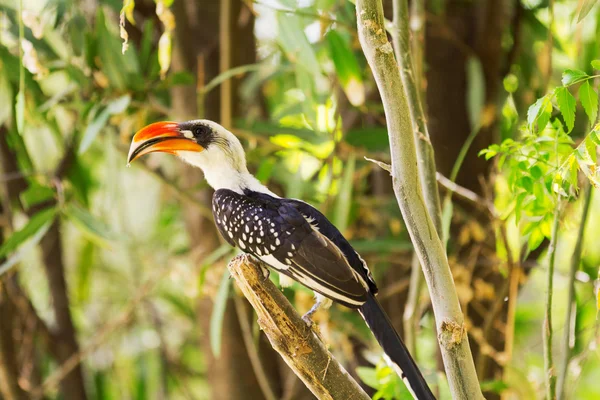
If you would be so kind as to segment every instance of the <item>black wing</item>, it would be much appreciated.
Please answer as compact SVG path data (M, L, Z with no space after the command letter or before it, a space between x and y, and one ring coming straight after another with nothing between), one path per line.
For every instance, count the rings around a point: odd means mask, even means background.
M220 189L215 192L213 199L213 211L216 224L221 234L229 243L262 260L280 272L294 279L315 291L331 299L353 308L359 307L366 301L369 288L363 276L351 267L344 253L334 242L310 225L302 214L286 200L266 195L259 198L247 196L225 189Z
M361 274L368 284L372 294L377 294L378 289L369 269L366 263L354 249L337 228L318 210L309 204L300 200L290 199L284 199L300 212L306 219L310 221L311 225L328 238L343 252L352 267Z

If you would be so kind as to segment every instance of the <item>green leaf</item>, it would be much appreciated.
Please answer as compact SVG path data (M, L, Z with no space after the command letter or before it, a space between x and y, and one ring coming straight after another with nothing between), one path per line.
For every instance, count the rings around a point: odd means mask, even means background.
M16 123L18 132L22 135L23 133L24 125L25 103L25 98L23 88L17 94L15 111L16 117Z
M477 57L469 57L467 64L467 107L470 115L471 129L474 130L480 124L482 116L481 114L485 100L485 83L483 69L481 62Z
M349 44L337 31L332 30L327 33L326 37L329 47L331 58L335 66L337 76L341 84L348 99L352 105L357 106L364 104L365 98L365 89L363 83L361 72L357 59Z
M107 110L108 110L110 114L114 115L119 114L125 111L129 105L131 98L129 95L124 95L108 103Z
M232 78L240 76L249 72L258 71L265 67L265 63L261 62L259 63L249 64L236 67L223 72L218 75L202 88L202 94L206 95L208 93L222 83Z
M566 86L576 83L588 78L590 76L584 72L580 70L574 69L567 69L563 72L562 77L562 83L565 87Z
M213 264L226 255L232 252L232 248L227 242L222 245L214 250L203 258L202 264L200 268L199 283L199 287L203 286L206 273L207 269Z
M340 189L336 199L333 217L334 224L341 232L345 231L348 225L352 202L352 192L354 180L355 163L355 155L352 151L344 168L344 174L340 183Z
M577 23L581 22L587 15L591 10L595 4L596 4L597 0L584 0L583 5L582 5L577 19Z
M12 103L14 94L13 89L8 78L5 73L4 69L4 65L0 59L0 104L4 104L4 106L0 107L0 125L4 124L4 122L11 120L13 107L9 106Z
M50 226L56 215L56 209L52 207L41 211L32 216L26 225L20 230L15 232L10 236L7 239L0 248L0 258L5 258L8 254L13 252L26 241L47 225Z
M578 95L582 105L589 119L591 124L595 123L598 110L598 96L596 92L590 84L588 80L579 87Z
M210 344L213 355L217 358L219 357L221 349L221 345L223 322L230 290L230 282L231 282L228 270L225 270L222 277L214 303L210 323Z
M94 216L87 210L73 203L70 203L65 207L64 212L69 219L86 237L97 245L105 247L110 242L118 239L117 235L115 235L105 223Z
M81 154L85 152L91 145L96 138L99 133L104 127L108 121L110 113L107 107L93 118L92 122L88 125L84 133L81 141L79 146L78 153Z
M85 152L92 144L100 132L106 125L111 115L119 114L125 111L130 103L131 97L128 95L124 95L110 102L109 103L106 108L99 113L93 118L91 123L86 128L79 146L78 153L81 154Z
M367 385L375 389L379 388L381 386L379 382L375 368L365 367L357 367L356 372L359 378Z
M281 12L277 12L278 34L277 40L281 45L287 56L292 62L303 66L306 70L316 74L320 73L321 67L314 51L306 36L301 20L297 15Z
M557 87L556 92L558 106L565 121L567 126L567 134L572 130L574 126L576 101L573 95L572 96L567 87Z
M535 134L538 130L543 130L546 126L550 118L552 110L552 105L548 96L548 94L538 99L534 104L529 107L527 114L527 120L529 128Z
M47 186L41 185L35 182L32 182L25 191L22 192L19 197L25 209L29 209L33 206L44 202L50 200L54 198L54 190Z
M80 303L86 302L89 298L91 282L91 273L96 253L96 246L90 241L85 241L80 251L77 263L76 286L76 297Z
M190 302L188 297L184 295L182 291L173 291L165 290L160 293L160 297L171 305L178 313L187 317L190 321L194 321L197 317L196 312L193 306Z
M126 52L124 56L122 53L122 44L118 36L117 28L111 21L106 19L102 8L99 8L96 16L95 33L97 42L96 47L98 59L101 63L101 69L108 79L111 87L122 91L131 86L134 77L139 76L139 64L134 52Z
M518 88L518 84L519 84L517 76L511 73L506 76L503 81L503 85L505 89L508 93L515 93Z
M591 66L596 70L600 70L600 60L592 60L591 62Z

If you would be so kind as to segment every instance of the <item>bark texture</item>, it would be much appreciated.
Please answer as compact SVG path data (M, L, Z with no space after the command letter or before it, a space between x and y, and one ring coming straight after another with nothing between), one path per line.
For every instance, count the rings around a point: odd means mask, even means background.
M337 399L370 399L357 382L352 378L327 349L325 345L302 319L278 288L270 281L261 268L249 256L241 255L231 261L228 267L238 286L256 311L259 324L274 348L291 368L318 399L330 400Z

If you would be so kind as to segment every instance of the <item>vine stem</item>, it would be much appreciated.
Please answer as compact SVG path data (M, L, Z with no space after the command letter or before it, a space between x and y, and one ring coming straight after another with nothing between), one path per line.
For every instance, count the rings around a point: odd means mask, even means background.
M584 234L592 196L592 185L588 184L585 190L582 208L582 213L577 236L575 247L572 255L570 267L567 307L564 325L564 331L562 343L563 350L561 353L560 368L556 392L559 399L563 398L564 394L564 387L568 373L568 369L569 359L571 355L573 335L571 328L572 325L573 311L576 311L575 292L575 276L580 264L583 245Z
M546 373L546 387L548 400L554 400L556 395L556 378L554 371L552 348L553 329L552 328L552 311L553 289L553 281L555 265L556 247L558 239L558 233L560 213L560 204L557 204L554 211L551 237L551 241L549 247L549 261L547 279L547 286L545 314L543 328L543 342L544 362Z

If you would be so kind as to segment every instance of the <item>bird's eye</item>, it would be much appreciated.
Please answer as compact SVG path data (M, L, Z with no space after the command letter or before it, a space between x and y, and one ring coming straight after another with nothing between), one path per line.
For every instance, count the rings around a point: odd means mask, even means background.
M209 127L204 125L200 125L194 129L194 133L196 137L199 137L204 136L210 133L210 129Z

